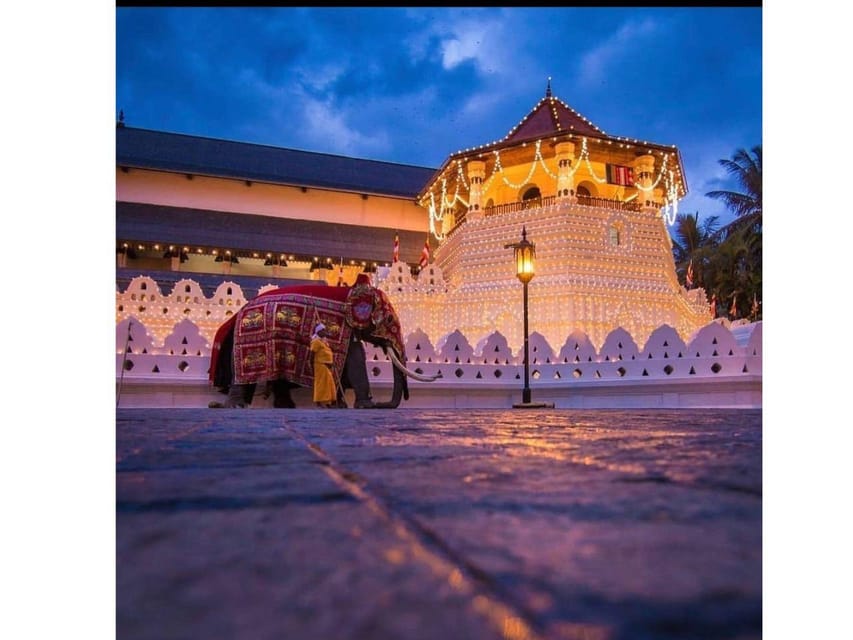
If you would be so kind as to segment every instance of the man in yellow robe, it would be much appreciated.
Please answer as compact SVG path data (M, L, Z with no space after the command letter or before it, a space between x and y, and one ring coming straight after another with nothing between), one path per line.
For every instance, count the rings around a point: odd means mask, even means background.
M336 400L336 387L332 371L333 363L333 353L325 339L328 334L325 325L318 323L315 328L310 345L310 350L313 355L314 381L313 392L313 401L320 407L333 407Z

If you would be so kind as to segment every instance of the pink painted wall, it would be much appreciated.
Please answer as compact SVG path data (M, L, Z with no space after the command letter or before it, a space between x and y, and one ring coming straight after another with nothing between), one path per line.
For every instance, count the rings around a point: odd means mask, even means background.
M359 194L310 188L304 194L300 187L274 185L253 182L249 187L244 181L205 177L194 175L191 181L181 174L132 169L127 173L116 169L116 201L122 201L262 215L274 217L351 224L362 226L392 228L401 230L425 232L429 229L428 212L415 204L414 200L371 195L365 199Z

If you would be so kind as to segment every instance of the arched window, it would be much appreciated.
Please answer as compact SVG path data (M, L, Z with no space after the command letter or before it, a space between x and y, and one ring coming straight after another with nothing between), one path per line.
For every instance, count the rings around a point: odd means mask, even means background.
M534 186L526 190L522 196L522 200L525 201L536 199L540 199L541 197L540 189L538 187Z
M578 186L576 192L578 196L589 197L591 195L587 187L583 186Z
M523 207L526 208L541 206L541 194L540 189L536 186L532 186L523 191L522 199Z

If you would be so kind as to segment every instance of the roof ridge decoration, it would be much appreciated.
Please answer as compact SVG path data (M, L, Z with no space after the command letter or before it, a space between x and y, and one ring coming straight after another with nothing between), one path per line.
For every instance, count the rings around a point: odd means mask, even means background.
M583 135L607 135L606 133L576 111L563 101L552 94L551 81L549 76L545 96L534 107L503 139L502 143L545 137L549 135L571 132Z

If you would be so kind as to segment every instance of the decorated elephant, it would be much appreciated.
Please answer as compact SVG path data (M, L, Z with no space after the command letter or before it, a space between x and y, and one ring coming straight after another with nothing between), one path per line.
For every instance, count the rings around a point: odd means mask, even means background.
M274 407L295 407L289 389L302 386L310 387L313 382L312 360L309 349L313 328L322 321L328 332L327 340L334 356L333 371L340 390L351 388L355 391L355 408L395 408L409 396L407 376L426 381L435 380L433 376L423 376L405 368L406 356L399 319L385 292L370 285L367 275L361 274L353 287L336 287L321 285L297 285L270 290L252 299L218 329L214 340L209 377L212 384L229 395L224 403L211 403L210 407L242 407L250 404L258 383L265 383L274 395ZM375 403L371 397L363 341L381 347L393 363L394 379L391 401Z

